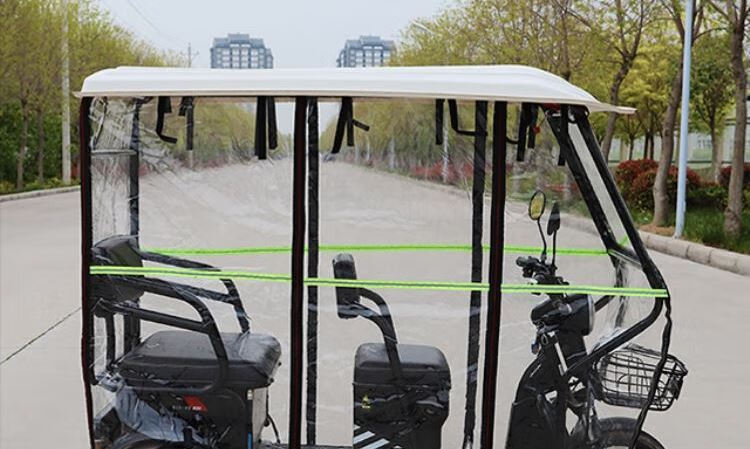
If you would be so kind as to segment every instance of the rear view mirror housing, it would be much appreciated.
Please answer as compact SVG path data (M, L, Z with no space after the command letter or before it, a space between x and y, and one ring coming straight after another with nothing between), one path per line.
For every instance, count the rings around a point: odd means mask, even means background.
M555 202L552 207L547 225L547 235L550 236L552 235L560 229L561 223L559 203Z

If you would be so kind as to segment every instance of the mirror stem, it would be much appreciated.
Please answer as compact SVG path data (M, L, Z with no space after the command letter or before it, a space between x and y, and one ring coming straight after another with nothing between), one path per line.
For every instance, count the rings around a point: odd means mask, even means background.
M543 263L546 259L547 249L547 244L546 239L543 232L540 220L537 220L537 223L539 231L542 241L543 245L543 249L541 255L541 260Z
M556 270L555 260L556 262L556 242L557 232L556 230L553 234L553 238L552 257L552 261L551 265L554 271L555 268Z

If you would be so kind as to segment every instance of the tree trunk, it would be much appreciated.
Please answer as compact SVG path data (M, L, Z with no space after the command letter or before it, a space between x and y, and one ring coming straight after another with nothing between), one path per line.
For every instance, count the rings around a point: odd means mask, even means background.
M631 135L630 137L629 135L629 144L628 155L627 160L632 160L633 158L634 149L635 141L635 137Z
M747 82L743 58L744 21L734 26L731 39L732 57L732 67L735 80L735 100L736 104L734 140L727 204L725 211L724 231L726 235L735 238L739 237L742 224L741 219L743 195L744 159L747 115L746 96L746 86Z
M720 179L720 175L723 156L722 145L719 133L715 125L712 125L710 130L712 153L711 169L710 178L713 182L718 183Z
M680 62L674 77L668 105L662 122L661 139L661 152L653 189L654 207L654 212L652 224L656 226L666 226L669 208L669 201L667 187L667 181L669 169L671 165L674 147L674 134L677 111L680 103L680 95L682 87L682 63Z
M601 151L606 162L610 161L609 160L609 154L610 152L616 125L617 113L611 112L608 116L604 134L601 145Z
M21 101L22 123L19 150L17 157L16 189L21 190L24 186L24 165L26 154L28 127L29 120L27 106L26 102Z
M608 162L612 142L615 131L615 127L617 118L617 113L611 112L608 116L604 136L602 140L601 149L604 159ZM630 61L623 61L616 75L610 88L610 95L609 100L612 105L616 105L619 101L619 90L621 85L628 73L631 63Z
M650 135L649 150L649 159L654 160L655 158L655 134Z
M45 138L44 122L43 119L44 118L42 109L40 107L37 111L37 140L38 138L37 147L37 178L40 185L44 184L44 160Z

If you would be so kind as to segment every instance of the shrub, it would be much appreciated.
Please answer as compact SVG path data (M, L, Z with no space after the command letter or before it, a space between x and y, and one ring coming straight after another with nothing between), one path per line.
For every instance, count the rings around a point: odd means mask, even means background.
M658 167L658 163L651 159L643 159L639 160L630 160L619 163L615 168L614 175L618 187L625 198L629 198L631 187L635 180L640 174Z
M689 205L699 207L718 208L722 208L726 207L728 193L726 188L716 183L708 183L692 190L688 190L687 195L687 201Z
M720 174L720 183L723 187L728 188L732 169L731 165L725 167L721 169ZM745 163L744 165L743 188L748 189L750 186L750 163Z
M12 183L8 181L0 181L0 194L6 194L11 193L15 191L15 184Z
M657 168L653 168L638 175L626 191L627 193L625 197L631 208L648 209L653 208L653 189ZM670 166L667 179L667 192L670 203L674 204L676 199L677 183L677 178L678 170L676 166ZM688 194L701 186L700 176L693 170L688 167L686 185Z

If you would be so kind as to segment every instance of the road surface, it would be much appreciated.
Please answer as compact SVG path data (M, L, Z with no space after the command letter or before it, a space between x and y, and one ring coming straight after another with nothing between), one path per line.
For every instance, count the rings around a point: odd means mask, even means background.
M80 265L79 194L65 194L0 203L0 449L18 449L47 447L84 448L87 444L80 364ZM652 413L646 427L669 448L698 449L713 447L744 449L750 446L750 437L744 428L746 405L750 397L750 359L747 345L750 316L750 278L653 252L674 299L672 352L679 355L691 369L681 398L667 414ZM357 195L368 196L363 186L376 184L392 193L401 189L414 191L413 181L391 178L385 183L368 177L382 176L363 170L350 181L347 211L323 208L322 214L338 227L322 233L345 242L352 227L364 221L386 233L374 239L378 243L401 241L411 235L424 242L437 242L446 230L466 217L469 201L440 189L418 189L408 212L395 214L386 200L377 207L363 208L356 201ZM254 219L232 221L246 227L263 230L252 244L261 244L271 234L273 243L286 242L288 227L281 233L270 225L275 221L288 224L288 213L282 210L264 218L253 202L230 213ZM238 234L226 229L225 222L196 214L177 219L159 232L188 227L200 223L199 229L212 229L213 247L235 242ZM144 192L158 188L162 195L144 199L146 207L175 217L188 211L167 200L174 197L169 185L146 185ZM505 418L517 377L507 374L520 371L522 363L505 370L501 360L501 370L508 380L500 382L501 396L497 414ZM435 230L419 230L408 214L440 218L434 204L449 205L448 210L454 217L443 217ZM512 354L528 352L527 330L520 339L503 327L503 344ZM528 329L522 310L515 319L513 301L508 301L503 323ZM346 411L321 399L321 419L328 422ZM217 190L200 193L202 206L218 208ZM288 270L288 258L252 269ZM451 399L463 398L463 380L457 374ZM322 330L321 340L330 342L340 338L340 326L334 331ZM335 397L341 390L341 385L321 386L321 395ZM376 279L395 274L404 267L398 267L368 276ZM419 332L405 328L400 337L407 340L421 337ZM449 277L449 267L435 269L435 278ZM359 268L377 261L377 256L364 256ZM265 318L275 314L267 312L255 317L262 329ZM343 430L334 437L346 439L347 426L340 426ZM451 310L453 302L445 301L440 311ZM411 262L416 264L431 263L423 256ZM446 432L457 432L458 425L449 423ZM265 192L283 198L289 191ZM242 260L224 263L247 268ZM465 341L458 341L456 352L464 351ZM321 256L321 266L328 266L328 254ZM274 291L287 297L285 287L277 287ZM333 363L330 368L332 375L342 368ZM176 238L168 243L178 246L183 242ZM285 416L276 417L283 429ZM364 216L351 215L360 208ZM578 233L568 230L574 241ZM360 322L351 328L368 326ZM408 304L401 311L409 314ZM454 402L455 410L464 408ZM423 312L411 310L416 316ZM391 199L401 199L397 193Z

